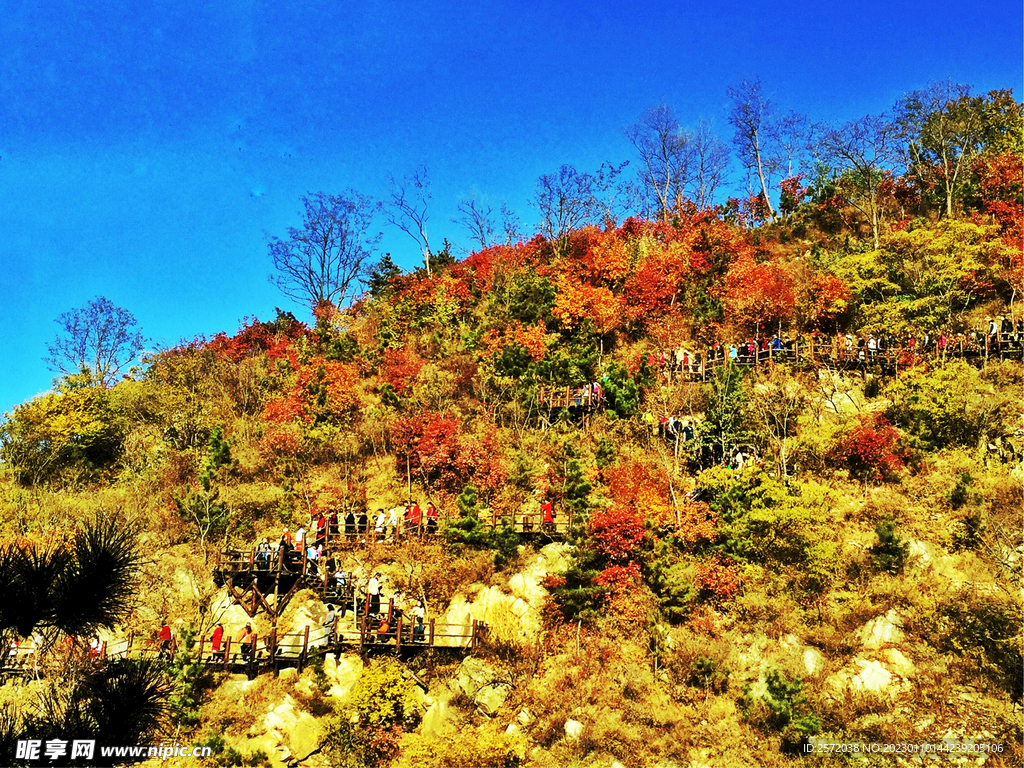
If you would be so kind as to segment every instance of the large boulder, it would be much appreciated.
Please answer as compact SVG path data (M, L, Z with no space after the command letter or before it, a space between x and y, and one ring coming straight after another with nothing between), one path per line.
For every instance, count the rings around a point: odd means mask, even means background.
M321 723L308 712L297 709L295 700L287 694L279 705L271 708L264 718L264 726L268 734L281 737L281 741L287 746L292 755L300 759L308 755L318 748L323 735Z

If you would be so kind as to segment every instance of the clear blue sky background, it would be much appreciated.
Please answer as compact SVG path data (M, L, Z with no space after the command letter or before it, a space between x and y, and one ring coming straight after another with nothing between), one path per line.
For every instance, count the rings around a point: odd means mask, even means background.
M947 77L985 90L1010 87L1021 98L1023 26L1020 0L997 0L973 6L944 1L707 3L537 2L352 2L113 0L84 3L4 3L0 27L0 271L6 287L0 307L0 412L49 388L52 375L41 361L60 313L102 294L133 312L157 345L234 329L247 314L272 319L275 305L309 318L270 285L265 235L298 224L298 196L310 191L336 192L351 187L379 198L387 192L387 178L426 164L433 182L430 240L468 243L451 220L461 197L482 193L496 206L504 199L529 223L538 217L529 204L536 178L566 162L591 171L603 161L632 159L622 132L646 107L667 102L687 124L709 118L728 141L726 87L759 75L779 106L808 113L815 121L848 119L887 108L906 92ZM420 258L412 240L383 226L383 247L409 268Z

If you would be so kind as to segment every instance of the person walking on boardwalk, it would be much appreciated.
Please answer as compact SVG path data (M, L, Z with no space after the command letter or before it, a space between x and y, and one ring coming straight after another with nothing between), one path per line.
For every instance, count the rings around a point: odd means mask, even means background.
M160 641L160 645L158 657L162 659L170 657L172 644L172 632L170 627L166 620L164 620L158 636Z
M381 574L378 570L369 580L367 586L367 592L369 603L369 613L375 615L380 612Z
M345 534L347 540L356 534L356 517L353 510L349 509L345 516Z
M239 635L238 640L241 655L243 660L247 660L254 654L257 636L250 622L247 622Z
M325 631L326 643L329 647L335 645L337 618L332 604L326 605L327 611L323 624Z
M437 532L439 515L438 511L434 504L430 502L427 507L426 514L426 520L427 532L430 536Z
M543 529L547 532L553 532L555 529L555 523L556 513L550 500L545 500L541 506L543 517Z
M224 630L222 625L219 621L216 625L211 638L211 660L217 660L217 655L223 653L223 640Z

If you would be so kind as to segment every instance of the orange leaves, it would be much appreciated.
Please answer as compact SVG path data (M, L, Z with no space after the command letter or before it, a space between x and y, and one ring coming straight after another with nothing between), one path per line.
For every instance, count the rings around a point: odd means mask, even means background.
M793 278L787 270L775 260L759 264L750 254L741 255L730 265L720 295L726 307L736 320L748 326L768 326L780 321L787 321L792 318L795 305L795 287Z
M558 295L552 313L566 326L575 327L585 320L590 320L599 334L606 334L620 326L624 308L623 299L604 287L597 287L566 277L560 282Z
M831 322L844 315L849 308L852 296L850 289L846 282L832 274L824 274L813 277L810 283L807 298L805 302L805 312L808 322L821 329L825 323Z
M400 349L389 349L385 351L380 370L380 379L393 386L398 394L404 394L411 385L422 368L425 362L417 353L405 346Z
M326 361L318 356L300 368L291 389L285 396L268 401L264 408L264 419L273 423L284 423L299 419L308 424L322 421L337 422L355 413L359 404L355 387L360 374L354 364Z
M653 520L660 521L669 513L670 507L668 502L669 488L669 480L664 470L648 467L640 462L627 461L603 470L604 478L614 501L621 505L629 505L640 511L644 516Z

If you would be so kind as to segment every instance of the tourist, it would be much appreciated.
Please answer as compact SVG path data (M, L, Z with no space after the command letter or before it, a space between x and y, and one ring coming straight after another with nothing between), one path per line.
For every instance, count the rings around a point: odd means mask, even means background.
M335 643L337 618L332 604L326 606L327 612L323 624L325 631L326 645L331 646Z
M351 538L356 532L356 517L353 511L350 509L345 516L345 534L346 538Z
M321 511L316 520L316 537L315 541L317 545L326 543L327 529L327 519Z
M367 592L369 603L369 613L375 615L380 612L381 574L378 570L369 580L367 584Z
M438 526L439 513L434 504L430 502L427 507L426 514L427 533L431 535L436 533Z
M387 517L383 508L379 508L374 528L377 540L383 540L384 536Z
M159 658L169 658L171 655L172 641L172 631L169 625L165 620L162 624L158 637L160 641Z
M555 525L556 513L550 500L546 500L541 506L543 517L542 526L545 531L552 532L555 530Z
M223 654L223 640L224 630L222 625L219 621L215 627L211 639L211 660L217 660L217 654Z
M300 552L305 549L305 536L306 532L304 527L300 525L295 534L294 542L296 551Z
M239 648L243 660L248 660L250 656L254 657L257 637L256 632L249 621L245 625L238 638Z

